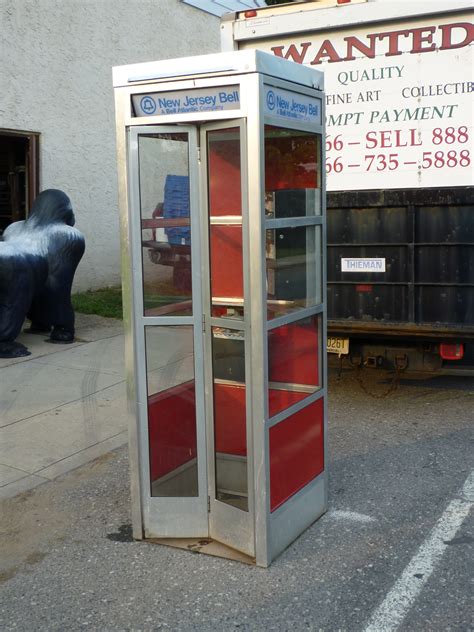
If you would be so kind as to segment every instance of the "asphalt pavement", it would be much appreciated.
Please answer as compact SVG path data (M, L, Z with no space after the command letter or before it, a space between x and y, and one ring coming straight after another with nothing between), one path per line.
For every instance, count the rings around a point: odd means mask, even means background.
M0 629L7 631L118 630L130 631L259 630L370 631L473 631L474 521L472 517L474 449L473 416L474 382L471 378L445 377L428 380L404 380L388 398L373 397L364 392L350 370L331 374L329 387L330 496L328 513L315 523L267 569L154 544L132 541L131 530L127 445L104 451L98 458L0 503ZM372 369L363 375L365 390L380 396L388 387L386 374ZM107 369L103 360L99 372Z

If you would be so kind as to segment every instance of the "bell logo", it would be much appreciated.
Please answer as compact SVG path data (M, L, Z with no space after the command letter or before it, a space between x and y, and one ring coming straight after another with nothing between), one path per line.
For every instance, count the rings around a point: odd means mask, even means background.
M149 96L146 96L141 99L140 106L143 112L144 112L149 115L152 115L156 110L156 104L153 98Z
M269 90L266 97L266 101L268 109L272 111L275 107L276 101L275 97L275 93L271 90Z

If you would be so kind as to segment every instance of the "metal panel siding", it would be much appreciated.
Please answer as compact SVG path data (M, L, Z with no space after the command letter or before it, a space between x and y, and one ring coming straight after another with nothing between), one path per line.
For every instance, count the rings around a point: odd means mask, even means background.
M464 206L451 205L419 207L416 217L416 231L419 242L442 243L457 243L474 244L474 220L473 216L474 210L473 203L468 203Z
M446 323L453 322L459 325L472 325L474 318L474 287L434 286L423 286L417 289L416 294L417 319L419 322Z
M474 325L474 188L467 187L463 189L430 189L422 191L370 191L333 193L329 195L328 230L328 305L329 319L346 320L349 327L364 322L366 331L370 333L370 323L384 324L397 323L414 327L430 325L434 328L442 325L465 328ZM360 258L386 258L386 273L359 272L341 272L341 257Z
M418 246L415 250L415 280L419 283L472 284L474 275L474 249L472 245L426 245L424 246Z
M405 243L409 237L407 209L403 207L393 208L386 207L366 208L337 208L331 209L330 221L327 227L329 244L370 244L382 242L387 243Z
M368 326L371 321L402 322L408 321L408 290L406 286L398 285L371 285L371 291L358 292L358 284L333 284L328 286L327 302L330 318L337 319L346 319L353 325L354 320L364 321Z

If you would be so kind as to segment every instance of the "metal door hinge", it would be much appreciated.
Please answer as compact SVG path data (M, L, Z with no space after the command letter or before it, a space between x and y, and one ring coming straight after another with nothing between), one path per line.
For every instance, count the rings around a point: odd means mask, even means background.
M208 501L207 505L208 509L208 513L210 513L210 496L208 496Z
M197 148L197 156L198 162L201 162L201 148L199 145Z
M203 313L202 318L202 332L205 333L206 327L205 313L204 315Z

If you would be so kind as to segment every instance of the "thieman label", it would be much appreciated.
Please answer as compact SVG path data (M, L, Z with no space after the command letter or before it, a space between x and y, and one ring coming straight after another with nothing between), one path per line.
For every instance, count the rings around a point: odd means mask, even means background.
M167 92L132 95L132 100L135 116L157 116L192 113L232 110L240 108L239 86L225 86L223 87L175 91Z
M363 272L380 273L386 271L385 258L341 258L341 272L350 272L357 273Z
M282 119L290 121L300 121L318 124L321 124L321 103L319 99L305 95L281 89L275 87L265 86L264 103L265 114Z

